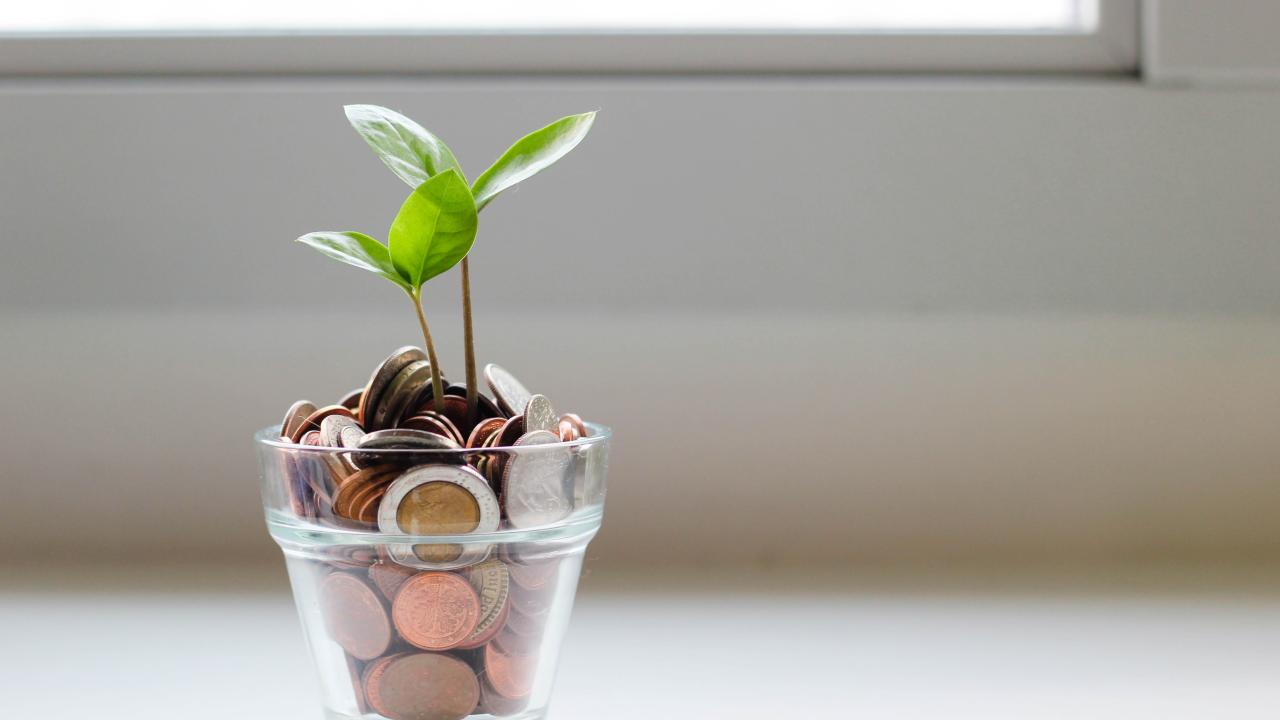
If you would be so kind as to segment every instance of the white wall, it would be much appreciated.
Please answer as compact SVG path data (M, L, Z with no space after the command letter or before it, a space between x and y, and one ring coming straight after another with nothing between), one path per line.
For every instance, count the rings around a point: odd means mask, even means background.
M340 104L371 101L398 107L442 134L473 175L519 133L564 113L603 108L595 133L570 159L487 209L474 258L481 360L500 360L560 403L618 427L607 526L596 546L601 557L646 561L1091 559L1274 554L1280 547L1274 428L1280 426L1279 147L1280 96L1272 91L1155 91L1130 80L685 79L507 80L9 80L0 85L0 376L11 410L0 421L0 556L272 557L256 506L250 432L273 421L296 396L325 399L359 383L382 354L416 336L410 310L388 285L316 257L289 241L305 230L358 228L382 235L403 190L344 125ZM448 279L428 297L449 357L457 358L455 283Z

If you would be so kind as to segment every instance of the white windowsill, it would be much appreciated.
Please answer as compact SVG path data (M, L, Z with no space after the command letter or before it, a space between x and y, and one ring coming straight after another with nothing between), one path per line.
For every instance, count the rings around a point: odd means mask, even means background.
M750 720L781 717L1123 719L1274 718L1280 710L1275 648L1280 641L1280 588L1257 568L1151 572L1128 570L1027 575L987 574L953 576L948 582L903 575L872 577L839 569L815 573L698 573L662 577L620 574L593 578L578 602L558 676L552 716L560 720L731 717ZM34 585L0 591L0 615L7 653L0 657L0 681L9 717L93 717L102 720L169 720L179 708L184 720L211 720L235 717L309 720L319 715L313 679L291 603L283 590L283 567L265 575L203 569L149 573L105 569L88 574L45 567ZM33 580L29 571L7 571L5 576Z

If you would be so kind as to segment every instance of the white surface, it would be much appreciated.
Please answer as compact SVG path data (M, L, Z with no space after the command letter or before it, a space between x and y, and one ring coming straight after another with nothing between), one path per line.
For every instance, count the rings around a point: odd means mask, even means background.
M1060 577L987 576L926 582L904 578L788 574L757 577L594 578L595 590L580 600L563 659L552 716L561 720L683 718L1117 718L1273 718L1280 714L1280 591L1267 570L1247 569L1210 577L1201 572ZM247 581L227 573L161 576L48 573L72 580L54 585L32 581L24 571L4 575L28 581L0 592L0 686L5 718L93 718L97 720L223 720L231 717L316 720L313 683L292 607L274 574L267 586ZM99 589L128 582L140 583L133 592Z

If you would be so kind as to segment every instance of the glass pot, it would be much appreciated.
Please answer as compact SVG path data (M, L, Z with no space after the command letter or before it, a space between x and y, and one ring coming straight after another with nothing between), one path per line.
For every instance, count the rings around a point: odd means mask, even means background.
M283 552L307 643L319 676L325 717L332 719L447 720L468 717L545 718L561 642L569 620L584 551L602 521L610 430L589 423L587 438L554 444L453 450L354 450L297 445L278 438L278 427L257 433L262 493L268 529Z

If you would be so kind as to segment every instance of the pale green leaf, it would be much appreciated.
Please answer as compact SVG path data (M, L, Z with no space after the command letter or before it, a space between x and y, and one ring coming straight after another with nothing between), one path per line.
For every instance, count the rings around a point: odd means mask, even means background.
M588 133L594 121L596 113L592 112L562 118L522 138L513 145L489 168L475 182L472 188L477 209L482 209L498 194L550 166L577 146Z
M349 232L315 232L299 237L297 241L312 247L323 254L344 263L376 273L403 287L408 287L408 282L396 269L391 260L388 248L373 238L361 233Z
M349 122L387 167L411 187L416 187L431 177L449 169L454 169L461 175L461 168L451 150L436 136L408 117L384 107L373 105L347 105L344 109Z

